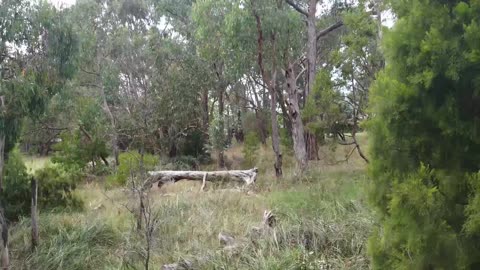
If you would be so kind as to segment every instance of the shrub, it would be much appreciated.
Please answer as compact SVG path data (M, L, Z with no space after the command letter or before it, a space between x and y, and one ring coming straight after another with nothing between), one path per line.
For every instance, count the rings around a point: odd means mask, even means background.
M254 166L256 162L256 155L260 146L260 141L257 134L254 132L249 132L245 137L244 145L243 149L244 159L245 166L248 167Z
M115 173L107 178L107 185L112 186L122 186L126 184L129 177L132 176L137 177L141 172L141 156L138 152L134 151L130 151L119 154L119 160L120 164L117 169ZM159 158L151 154L144 154L143 159L144 173L150 170L154 170L159 163Z
M5 192L2 192L4 196L0 199L5 207L5 215L8 220L12 221L17 220L19 216L26 215L30 213L31 183L30 184L31 177L28 175L26 167L18 150L14 149L9 154L4 166L4 186Z
M371 151L370 173L373 179L369 196L379 215L379 225L372 237L369 247L374 269L480 269L480 247L477 243L480 228L476 226L478 187L470 181L480 169L480 128L478 115L480 86L480 58L478 54L478 38L480 34L480 26L477 19L480 12L478 1L439 1L413 0L409 1L391 1L394 12L399 16L395 27L385 35L385 51L387 67L384 72L380 73L372 87L370 95L370 113L372 117L367 126L370 135Z
M10 153L5 166L5 177L4 181L5 187L5 196L1 198L3 206L5 204L5 214L8 220L13 221L17 220L21 216L29 215L31 202L31 182L32 176L27 173L27 170L17 149ZM38 201L40 209L67 208L78 208L82 206L82 202L72 193L76 186L75 183L79 180L78 176L68 173L58 166L51 166L37 171L35 175L38 182Z
M99 163L100 157L108 157L108 152L106 143L103 139L95 137L88 139L79 129L72 132L62 132L61 137L62 141L53 147L57 151L52 159L53 162L60 164L69 171L74 171L83 170L89 162Z
M37 179L39 187L38 194L39 203L40 207L49 209L66 208L78 209L82 207L83 203L73 192L76 188L76 184L81 180L81 176L79 173L69 172L65 171L61 166L48 166L35 172L35 178Z

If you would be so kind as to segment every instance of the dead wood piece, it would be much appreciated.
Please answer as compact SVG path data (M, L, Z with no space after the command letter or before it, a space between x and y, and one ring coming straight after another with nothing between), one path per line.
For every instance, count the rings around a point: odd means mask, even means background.
M193 257L190 259L182 259L180 260L176 263L167 264L163 265L161 269L164 270L188 270L199 269L198 267L206 262L211 259L211 256L207 255L205 256Z
M220 232L218 236L219 241L221 245L226 246L224 247L234 246L236 245L236 241L234 237L226 233L222 232Z
M180 261L182 262L177 263L167 264L162 266L162 270L187 270L194 269L193 267L193 263L189 261L185 260Z
M212 171L208 172L204 171L151 171L147 173L151 176L145 182L143 186L143 190L149 189L154 183L158 182L159 187L165 183L170 182L176 182L182 180L195 180L205 182L208 173L208 180L213 181L223 179L229 179L245 183L246 185L250 185L256 181L258 171L257 167L249 170L240 170L218 171Z
M272 211L268 210L265 210L264 213L263 218L263 222L264 226L267 226L271 228L275 227L277 220L276 222L276 218L273 214Z

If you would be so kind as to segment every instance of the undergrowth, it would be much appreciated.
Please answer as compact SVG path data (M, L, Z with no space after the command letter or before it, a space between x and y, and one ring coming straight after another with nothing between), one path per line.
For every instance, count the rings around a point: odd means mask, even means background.
M194 269L369 269L369 264L365 251L366 240L372 227L372 217L364 202L365 172L361 169L353 170L344 165L332 167L311 165L312 169L300 179L289 172L283 180L276 180L268 174L260 174L257 185L248 191L239 191L224 185L219 186L207 185L207 192L198 192L200 183L183 181L150 191L151 202L162 218L153 236L151 269L160 269L162 265L186 260L194 262ZM33 253L29 245L30 227L28 220L22 220L13 227L11 239L11 249L14 269L143 269L144 240L135 229L135 217L126 209L135 206L124 189L105 189L99 184L90 184L77 190L75 194L86 202L86 209L80 213L42 213L40 217L40 245ZM261 225L263 213L267 209L272 211L278 221L272 233L257 235L253 228ZM235 250L224 250L217 237L220 232L231 234L239 244ZM259 150L261 160L263 150ZM268 171L268 167L260 170Z

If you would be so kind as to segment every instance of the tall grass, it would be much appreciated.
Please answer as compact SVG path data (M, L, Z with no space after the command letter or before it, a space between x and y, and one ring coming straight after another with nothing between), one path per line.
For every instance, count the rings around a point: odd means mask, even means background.
M253 193L236 191L220 186L214 188L209 184L207 192L198 192L199 183L183 182L165 186L160 190L152 190L149 195L155 211L159 211L162 219L154 235L151 269L159 269L164 264L187 260L193 262L195 269L368 269L368 260L365 254L365 244L372 225L371 214L364 204L363 193L366 177L361 167L349 167L344 164L332 166L315 166L300 179L293 174L293 157L286 157L287 168L285 179L277 180L269 173L273 158L267 149L261 149L258 157L261 173ZM14 269L142 269L143 251L145 247L145 239L135 231L135 217L125 209L135 205L126 192L120 189L105 191L101 185L89 184L76 192L87 202L85 211L81 213L43 213L40 217L41 243L37 250L32 252L29 245L30 234L28 220L23 220L13 228L11 240ZM277 219L277 225L272 232L257 234L252 228L261 224L263 211L271 208ZM234 236L239 245L233 250L224 250L217 238L218 232L226 232Z

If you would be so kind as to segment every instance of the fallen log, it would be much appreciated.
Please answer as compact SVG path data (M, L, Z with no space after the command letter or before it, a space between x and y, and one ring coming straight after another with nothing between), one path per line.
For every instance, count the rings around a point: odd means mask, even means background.
M182 180L197 180L203 182L202 189L206 180L211 181L225 179L229 179L245 183L246 185L250 185L256 181L258 170L257 168L246 170L240 170L218 171L149 171L148 174L150 175L143 185L143 189L146 190L154 184L158 182L159 187L166 183L173 182L173 183Z

